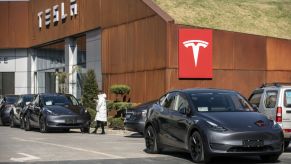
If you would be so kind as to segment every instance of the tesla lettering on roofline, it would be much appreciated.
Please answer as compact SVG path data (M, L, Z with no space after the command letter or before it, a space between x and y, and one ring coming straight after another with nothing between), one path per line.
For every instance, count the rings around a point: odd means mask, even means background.
M73 16L77 15L77 4L76 0L70 0L70 15ZM57 23L59 20L59 5L54 5L53 8L53 23ZM51 9L49 8L45 10L45 24L47 26L49 26L51 22ZM37 15L38 19L38 26L41 30L43 22L42 21L44 11L39 11ZM66 19L67 15L66 13L65 15L65 5L63 1L61 4L61 19L64 20Z
M212 30L204 29L179 28L179 78L212 78Z

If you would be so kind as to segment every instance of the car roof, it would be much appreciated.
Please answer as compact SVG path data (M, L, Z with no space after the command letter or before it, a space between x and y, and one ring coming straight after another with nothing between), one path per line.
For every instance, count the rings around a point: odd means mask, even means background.
M221 93L223 92L224 93L238 93L237 91L231 90L222 89L210 88L187 88L189 89L174 90L171 92L178 91L183 92L188 94L199 93L219 93L217 92Z
M3 97L18 97L20 95L6 95Z
M67 96L72 94L57 93L39 93L40 96Z

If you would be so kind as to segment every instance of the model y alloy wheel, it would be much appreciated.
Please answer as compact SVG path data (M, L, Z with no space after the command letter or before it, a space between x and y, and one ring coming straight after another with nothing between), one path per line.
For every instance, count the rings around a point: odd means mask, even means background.
M30 115L28 112L24 117L24 127L25 131L30 131L31 129L30 119Z
M198 163L205 162L205 163L209 162L210 159L208 158L206 158L204 149L203 142L201 135L200 136L199 132L195 131L190 137L189 142L189 148L192 159L195 163Z
M15 127L14 115L15 114L11 113L9 118L10 122L10 126L11 128Z
M148 153L157 154L155 153L160 153L160 149L157 138L157 135L153 127L152 126L148 126L145 131L145 136L146 152Z
M41 133L45 133L49 131L48 130L45 118L42 116L41 115L39 122L40 131Z

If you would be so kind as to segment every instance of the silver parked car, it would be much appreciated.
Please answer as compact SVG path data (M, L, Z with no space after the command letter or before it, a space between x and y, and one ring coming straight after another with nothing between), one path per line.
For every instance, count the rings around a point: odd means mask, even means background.
M273 83L269 84L265 84L261 86L261 87L254 90L249 98L250 103L257 107L259 112L265 115L270 119L275 120L282 128L284 133L285 149L287 149L289 145L291 138L291 84L281 83Z

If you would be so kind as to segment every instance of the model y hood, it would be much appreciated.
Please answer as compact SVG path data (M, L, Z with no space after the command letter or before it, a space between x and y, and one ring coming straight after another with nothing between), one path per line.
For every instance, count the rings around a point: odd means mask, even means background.
M263 115L256 112L206 112L204 113L198 113L203 117L204 117L206 121L209 121L224 127L225 128L236 131L245 131L262 130L270 126L270 120L268 120L266 116Z
M83 109L77 106L66 105L64 106L54 105L52 106L45 106L45 109L50 111L54 114L59 115L80 115Z

